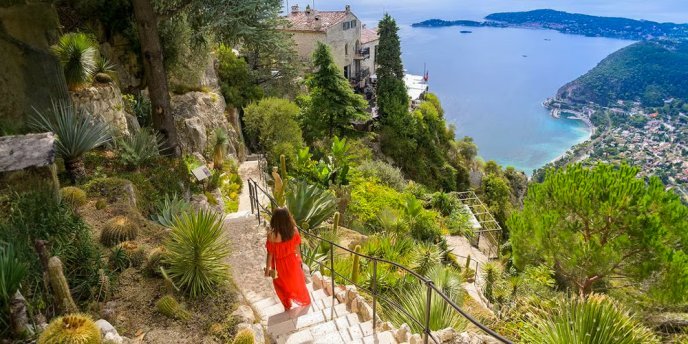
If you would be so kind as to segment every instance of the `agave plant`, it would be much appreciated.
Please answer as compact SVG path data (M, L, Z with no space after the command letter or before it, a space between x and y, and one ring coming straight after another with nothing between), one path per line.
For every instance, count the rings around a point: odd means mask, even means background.
M525 324L520 331L522 343L565 344L621 344L660 343L659 339L653 334L651 330L645 327L618 303L602 295L593 294L583 299L576 297L569 300L561 300L551 309L543 310L535 318L533 322Z
M63 68L66 81L69 88L73 90L89 82L97 68L97 64L99 59L96 44L86 33L68 33L59 38L58 43L51 48L60 62Z
M431 297L430 310L430 329L434 331L450 327L461 331L466 325L466 320L452 307L442 298L435 294ZM461 281L460 274L454 269L442 267L437 267L430 271L428 276L440 290L460 307L463 296L463 290L461 286ZM412 287L404 289L403 292L396 292L395 294L398 304L415 319L425 319L426 312L427 292L427 287L423 284L417 284ZM409 324L413 332L421 333L424 329L415 322L410 320L407 315L399 311L389 303L383 301L383 306L391 322L398 326L404 323Z
M146 128L142 128L132 132L130 135L126 135L117 140L120 158L124 164L137 169L142 166L149 163L159 156L159 153L163 146L162 141L158 135L151 129Z
M422 275L426 274L435 267L441 264L444 253L436 245L424 243L420 243L412 252L411 267L414 271Z
M216 286L228 278L228 265L224 262L230 252L228 243L223 239L223 224L221 218L214 212L205 210L193 213L184 213L175 218L170 237L164 246L167 252L163 260L169 267L168 273L173 282L181 289L185 291L192 297L196 297L206 294L212 293Z
M295 181L289 183L289 189L286 195L286 204L298 226L307 229L312 229L317 227L323 222L333 215L337 206L336 199L332 193L317 186L311 185L304 181Z
M152 220L167 228L171 228L174 224L175 218L180 216L190 210L190 204L185 200L175 194L171 197L168 195L157 204L156 209L156 213L152 216Z
M29 124L33 129L41 131L50 131L56 134L57 138L56 147L58 153L64 160L66 171L73 182L86 176L82 157L85 153L109 141L111 137L109 125L88 114L81 109L60 101L61 102L53 102L52 109L49 113L44 114L35 109L36 114L30 120Z
M214 168L218 170L222 170L224 163L225 154L229 140L229 137L226 131L222 128L217 128L215 131L213 146L213 155L212 153L213 160L213 164Z
M115 67L107 57L101 57L97 59L97 60L94 71L95 74L100 73L101 73L107 74L111 76L115 73Z

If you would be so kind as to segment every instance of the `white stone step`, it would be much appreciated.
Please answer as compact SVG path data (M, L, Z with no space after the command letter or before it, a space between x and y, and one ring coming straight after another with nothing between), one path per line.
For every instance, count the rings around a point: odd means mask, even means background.
M394 337L393 333L390 331L385 331L387 332L376 333L372 335L363 338L362 343L367 344L398 344Z

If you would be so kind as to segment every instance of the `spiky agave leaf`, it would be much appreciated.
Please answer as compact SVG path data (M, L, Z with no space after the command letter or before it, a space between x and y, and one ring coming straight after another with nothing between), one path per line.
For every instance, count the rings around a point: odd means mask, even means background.
M576 297L571 299L558 301L555 307L547 310L542 310L540 314L536 315L532 322L524 325L521 330L521 339L523 343L566 344L643 344L659 343L659 339L649 329L645 327L618 303L602 295L593 294L583 299Z
M304 181L297 181L289 183L290 187L286 195L286 203L297 224L303 228L305 224L309 228L315 228L333 215L336 209L336 199L332 193L315 185L310 185Z
M65 78L70 89L74 89L89 82L95 72L99 58L97 55L96 43L85 33L69 33L60 37L58 43L51 48L63 67Z
M152 220L167 228L171 228L174 223L174 218L190 210L190 203L174 194L173 196L166 195L156 206L156 214L152 215Z
M163 261L169 265L169 277L183 290L187 292L190 296L195 297L213 292L215 286L228 278L228 267L224 260L230 253L228 244L222 236L223 224L219 215L213 212L205 210L193 213L184 213L175 218L170 237L165 245L167 252Z
M30 126L35 130L48 131L55 133L57 137L56 148L61 157L67 160L72 160L81 158L83 154L109 141L111 137L109 125L88 114L80 108L76 108L63 101L52 102L52 110L48 113L42 113L34 108L35 114L29 121Z
M150 162L159 156L159 153L163 146L162 141L158 134L151 129L145 128L132 132L132 133L117 140L121 159L126 165L137 168Z
M0 243L0 304L5 305L9 305L9 301L19 288L22 281L27 272L27 267L25 263L21 262L12 244Z

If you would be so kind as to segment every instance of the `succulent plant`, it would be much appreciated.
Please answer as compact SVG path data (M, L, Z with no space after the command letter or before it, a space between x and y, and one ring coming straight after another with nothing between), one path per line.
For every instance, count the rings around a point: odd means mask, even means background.
M50 323L40 336L37 342L39 344L101 344L101 334L99 329L94 322L89 316L81 314L70 314L65 316L56 318Z
M63 269L63 265L60 259L54 256L48 260L48 280L51 286L53 294L57 304L57 308L63 313L70 313L79 311L74 301L67 281Z
M106 274L104 269L98 269L98 289L95 294L97 300L102 301L107 299L110 295L111 286L110 281L110 277Z
M135 239L138 233L138 229L131 219L125 216L117 216L107 221L102 230L100 240L103 245L110 247L125 241Z
M190 313L184 309L184 308L173 296L169 295L165 295L156 302L156 308L158 312L170 318L180 320L186 320L191 317Z
M355 286L358 282L360 271L360 256L355 254L354 254L353 257L353 261L351 279ZM356 245L354 249L355 253L360 253L361 249L361 245Z
M250 329L246 328L241 330L240 330L236 335L232 343L233 344L251 344L255 343L255 338L253 333Z
M65 78L70 90L74 90L90 82L92 76L97 68L98 56L97 44L92 37L84 33L75 32L66 34L61 36L57 44L52 47L53 52L57 57L63 67Z
M145 261L146 257L146 253L144 248L139 245L135 242L131 241L127 241L120 244L119 246L124 252L131 266L137 268L143 265Z
M122 271L129 267L130 263L125 251L119 246L115 246L110 253L109 260L110 267L115 271Z
M67 186L69 187L64 187L60 189L60 194L63 201L68 204L74 208L77 208L87 203L87 196L85 191L77 187L71 186Z
M145 270L152 275L158 276L161 274L160 267L164 267L163 260L164 256L166 252L165 246L160 246L151 250L148 254L145 266Z
M339 226L340 218L340 214L339 212L335 212L333 220L333 224L332 231L336 234Z
M98 210L102 210L102 209L106 208L107 204L107 201L103 199L98 199L95 204L95 208Z

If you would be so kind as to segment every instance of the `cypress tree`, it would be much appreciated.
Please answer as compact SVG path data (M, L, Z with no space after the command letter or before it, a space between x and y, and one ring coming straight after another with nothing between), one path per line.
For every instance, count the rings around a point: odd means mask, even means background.
M308 108L305 112L303 121L304 133L310 133L309 141L326 136L331 138L335 135L344 136L346 131L351 130L351 121L364 118L364 111L367 105L362 96L355 94L339 67L335 64L328 45L318 42L313 57L313 63L316 70L307 78L307 85L309 89L310 101Z
M408 117L408 98L406 89L403 80L404 73L401 58L401 53L400 42L398 34L399 29L395 21L389 14L385 14L383 18L379 23L378 30L380 38L377 55L378 63L378 67L376 73L378 77L377 90L377 97L379 112L383 122L395 122L395 119L388 117ZM396 123L404 127L403 123Z

